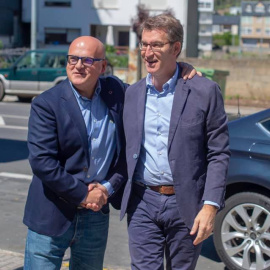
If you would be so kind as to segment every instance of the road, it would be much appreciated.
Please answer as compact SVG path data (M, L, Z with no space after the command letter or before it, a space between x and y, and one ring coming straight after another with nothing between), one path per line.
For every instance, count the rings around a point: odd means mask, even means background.
M0 200L1 206L0 237L0 249L23 253L27 228L22 223L23 211L28 189L31 179L31 169L27 160L28 152L26 141L27 137L27 126L30 109L30 104L20 103L13 98L6 98L4 102L0 102ZM128 244L127 240L126 221L119 222L119 212L112 209L111 212L109 237L105 259L104 266L109 269L130 269L129 264ZM213 243L212 236L204 242L200 258L199 259L196 270L222 270L226 269L224 265L217 256Z

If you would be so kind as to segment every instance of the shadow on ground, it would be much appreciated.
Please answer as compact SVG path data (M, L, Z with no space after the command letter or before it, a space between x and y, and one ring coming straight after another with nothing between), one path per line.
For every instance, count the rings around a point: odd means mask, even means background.
M23 141L12 140L4 139L0 139L0 163L10 162L14 161L27 159L28 157L29 152L27 146L27 142Z
M213 236L211 235L210 237L203 242L202 250L200 255L205 257L213 261L217 262L221 262L221 261L216 251L213 241Z

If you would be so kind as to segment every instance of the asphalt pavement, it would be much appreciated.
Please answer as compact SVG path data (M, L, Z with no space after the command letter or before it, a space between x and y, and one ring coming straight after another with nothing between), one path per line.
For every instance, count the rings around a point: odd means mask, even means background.
M213 248L213 241L211 237L206 240L206 244L205 244L201 255L199 259L197 269L205 269L222 270L226 269L223 263L219 259ZM0 270L22 270L23 266L24 254L6 250L0 249ZM241 106L240 113L236 106L226 105L225 108L226 112L230 115L236 116L240 114L242 116L251 114L265 109L266 108L248 107ZM68 269L68 253L64 259L63 264L61 269ZM109 270L126 270L130 268L124 267L122 268L103 268ZM211 263L208 267L208 264L211 260L216 262L215 266L211 267ZM204 265L206 267L200 267L200 265ZM208 247L213 250L207 250ZM110 251L114 253L114 250ZM204 255L207 253L209 255ZM121 265L121 262L118 263ZM113 256L113 254L110 255Z

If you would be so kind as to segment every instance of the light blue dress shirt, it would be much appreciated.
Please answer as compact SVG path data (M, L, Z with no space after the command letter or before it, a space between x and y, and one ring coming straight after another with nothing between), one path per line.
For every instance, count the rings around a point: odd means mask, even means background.
M173 185L173 178L168 159L168 153L167 149L172 106L179 69L177 64L174 75L163 85L161 93L156 89L152 83L152 77L149 73L146 78L146 95L145 114L143 135L139 158L134 175L134 181L139 181L148 186L167 185ZM215 202L205 201L205 204L210 204L219 207Z
M90 162L88 170L85 181L86 183L90 183L93 181L97 181L104 185L107 189L110 196L113 192L113 189L111 185L105 178L107 174L116 150L115 124L110 117L108 108L100 96L101 86L99 80L93 96L92 99L88 99L80 95L73 86L71 82L70 83L84 119L88 137L88 141Z

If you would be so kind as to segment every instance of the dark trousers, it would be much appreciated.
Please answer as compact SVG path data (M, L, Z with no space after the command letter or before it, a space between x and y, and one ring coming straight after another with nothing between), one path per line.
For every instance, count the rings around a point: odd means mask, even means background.
M164 252L166 260L166 270L191 270L195 269L196 263L199 256L202 244L194 246L193 242L196 236L191 236L190 231L186 226L181 218L176 206L176 195L163 195L135 184L134 186L128 209L128 222L129 244L131 260L131 268L134 270L164 270Z

